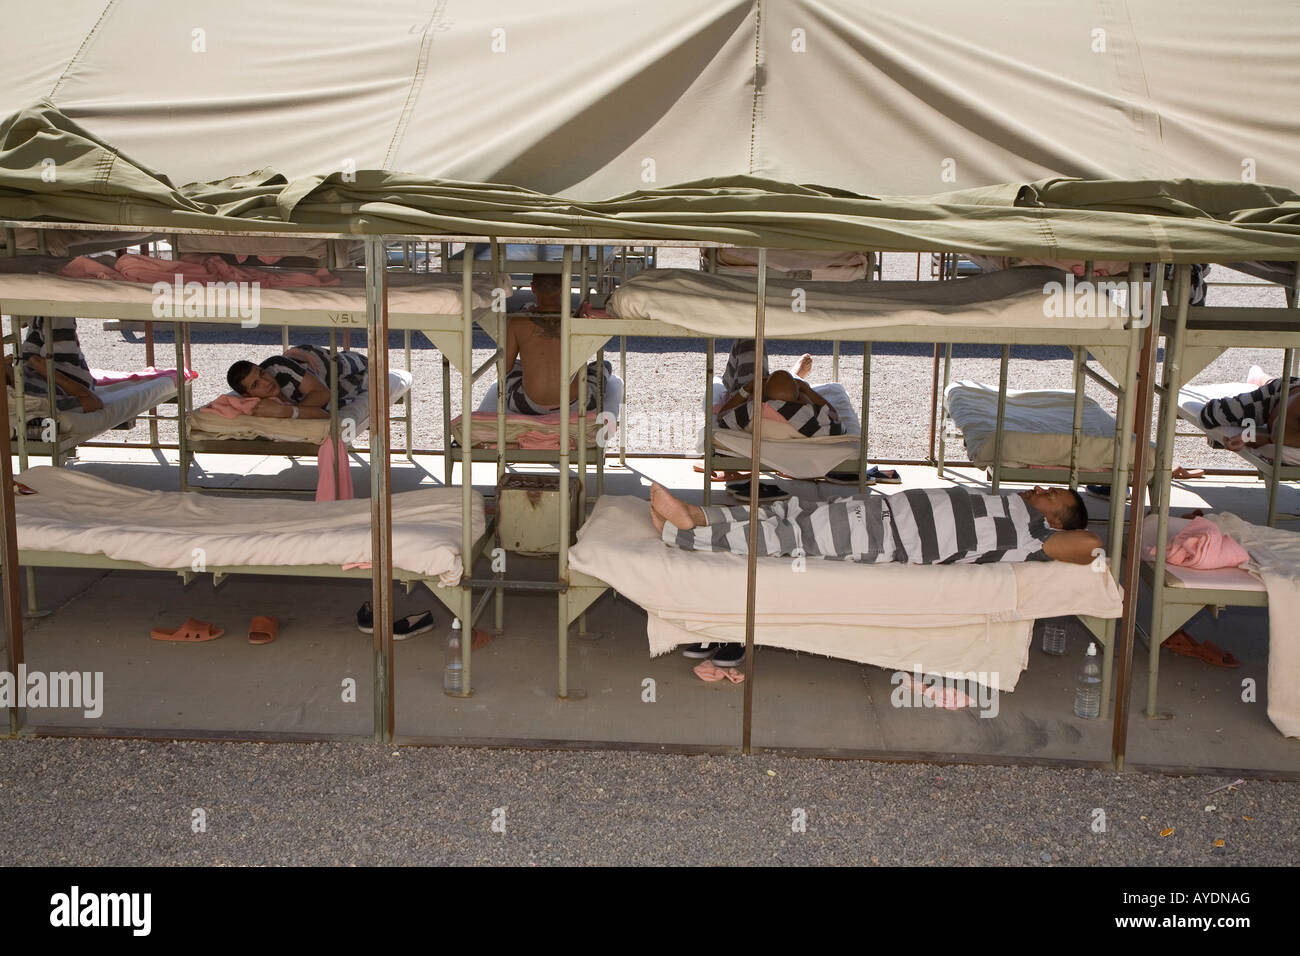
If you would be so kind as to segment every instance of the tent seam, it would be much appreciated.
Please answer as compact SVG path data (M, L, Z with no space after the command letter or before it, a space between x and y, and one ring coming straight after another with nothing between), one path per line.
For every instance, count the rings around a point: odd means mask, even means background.
M757 146L759 104L762 76L761 48L762 28L762 0L755 0L755 43L754 47L753 92L752 98L748 172L752 175L755 170L755 157Z
M86 49L97 35L100 28L113 9L117 4L117 0L109 0L96 22L87 34L50 91L49 98L53 99L61 85L81 58Z
M423 32L416 65L406 99L398 116L393 135L387 148L383 165L386 170L392 168L392 161L403 137L412 111L427 72L428 59L436 28L444 14L447 0L438 0Z

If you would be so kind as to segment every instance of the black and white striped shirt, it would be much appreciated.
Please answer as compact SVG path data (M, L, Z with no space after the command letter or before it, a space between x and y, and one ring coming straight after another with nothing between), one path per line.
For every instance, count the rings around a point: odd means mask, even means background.
M1043 515L1017 494L996 495L973 493L961 488L911 489L887 496L898 550L895 560L916 564L983 563L1052 560L1043 550L1044 542L1053 532Z

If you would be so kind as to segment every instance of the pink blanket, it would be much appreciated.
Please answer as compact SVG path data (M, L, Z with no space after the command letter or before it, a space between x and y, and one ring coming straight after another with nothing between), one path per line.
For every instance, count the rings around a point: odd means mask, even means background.
M1232 538L1224 534L1214 523L1203 517L1197 517L1188 523L1167 545L1167 564L1205 570L1237 567L1248 561L1249 556L1245 548ZM1147 558L1154 558L1155 547L1148 547Z
M242 415L251 415L258 405L260 399L254 396L239 396L228 394L223 394L201 409L213 412L227 419L233 419Z
M78 257L59 270L59 274L70 277L146 283L179 281L212 282L244 281L268 288L316 287L338 284L341 280L324 268L314 272L263 269L245 265L231 265L216 255L186 254L178 260L162 259L134 254L122 254L113 267L86 256Z
M137 372L129 372L90 368L91 375L96 385L107 385L130 381L137 381L148 380L165 377L175 378L175 368L157 368L150 365ZM198 372L188 368L185 373L186 380L192 380L198 377Z

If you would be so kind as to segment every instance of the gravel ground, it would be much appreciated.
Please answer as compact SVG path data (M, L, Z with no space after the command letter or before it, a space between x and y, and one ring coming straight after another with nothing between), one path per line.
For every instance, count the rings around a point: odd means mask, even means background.
M1254 780L1207 796L1225 778L1176 778L1098 771L880 764L769 757L680 756L606 752L538 752L329 744L144 743L120 741L20 739L0 744L0 862L6 865L477 864L528 865L590 864L763 865L836 864L1263 866L1300 864L1300 786ZM194 810L205 811L206 832L193 832ZM506 832L493 832L494 811Z
M703 423L700 397L705 365L704 348L700 340L632 338L628 341L627 449L633 452L693 453L697 434ZM922 458L928 455L932 346L882 343L873 346L869 454L876 458ZM259 360L280 350L279 328L252 329L195 326L192 330L193 356L201 375L193 387L196 406L225 391L224 370L239 357ZM442 448L441 362L431 343L415 333L412 363L416 378L414 442L417 448ZM1068 350L1048 347L1013 348L1009 380L1013 388L1069 388L1073 379ZM81 322L82 346L94 365L107 368L134 368L143 364L143 334L135 331L106 331L98 321ZM1240 380L1253 363L1280 375L1281 350L1231 349L1193 380L1199 382ZM1281 290L1216 266L1212 280L1250 282L1259 288L1212 288L1209 305L1283 305ZM955 349L952 376L996 383L1000 348L993 346L962 346ZM813 382L832 380L830 344L772 342L768 344L773 368L787 367L809 346L815 359ZM1178 439L1177 462L1187 466L1238 468L1243 464L1239 456L1210 449L1201 438ZM862 352L859 344L844 344L839 376L856 407L861 407ZM885 257L886 279L913 279L916 275L916 256L890 253ZM695 249L662 249L660 264L689 267L699 262ZM174 346L169 327L158 326L156 362L174 365ZM291 341L329 345L327 332L307 329L291 332ZM147 441L147 427L142 423L129 432L110 432L111 440ZM1113 413L1116 401L1107 392L1090 383L1088 393ZM404 365L401 334L390 336L392 367ZM491 350L486 335L476 335L475 365L487 360ZM453 372L452 414L460 413L460 378ZM718 375L724 366L730 342L723 340L714 365ZM474 387L476 404L495 376L485 375ZM175 441L175 428L165 423L160 429L164 441ZM966 457L958 436L950 447L949 456ZM616 342L606 357L619 367ZM401 428L394 428L394 447L401 442Z

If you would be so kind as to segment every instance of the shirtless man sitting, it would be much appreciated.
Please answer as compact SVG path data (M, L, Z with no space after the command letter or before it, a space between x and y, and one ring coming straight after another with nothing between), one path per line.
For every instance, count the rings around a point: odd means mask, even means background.
M509 319L505 347L505 363L508 369L502 391L507 411L515 414L542 415L559 410L564 405L559 370L560 359L559 316L567 291L562 288L560 276L555 274L534 274L531 286L536 302L532 310L537 316L516 316ZM612 367L609 362L599 363L593 361L587 365L587 412L597 409ZM576 403L579 393L579 384L575 374L568 387L568 404Z
M281 418L328 419L330 415L329 370L330 354L313 344L291 348L281 355L273 356L256 365L246 360L235 362L228 370L227 381L232 390L243 396L261 399L251 413L258 417ZM350 351L335 352L334 361L337 367L337 396L339 408L347 404L368 388L368 362L366 356Z

